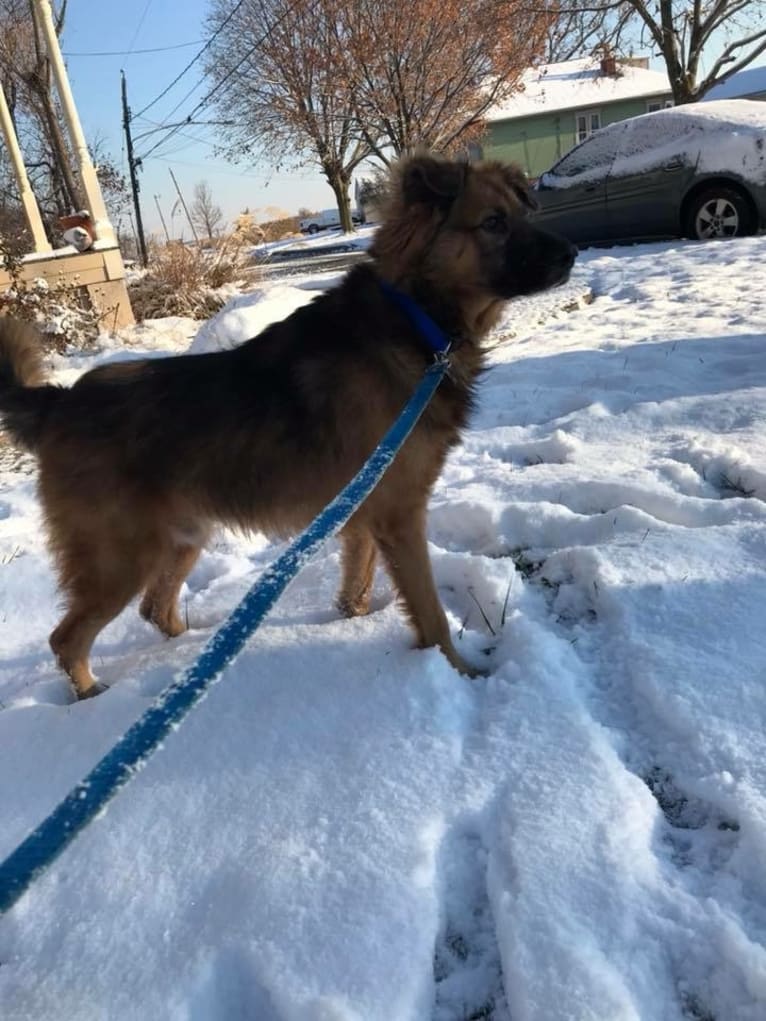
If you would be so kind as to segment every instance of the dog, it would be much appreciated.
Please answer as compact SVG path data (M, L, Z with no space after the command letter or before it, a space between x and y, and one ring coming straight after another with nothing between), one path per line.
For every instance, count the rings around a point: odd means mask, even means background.
M481 672L464 661L454 647L434 582L427 550L426 516L429 497L451 447L458 443L475 401L475 386L485 364L480 344L509 299L557 285L568 277L577 252L567 240L537 228L527 217L534 203L520 169L495 162L465 163L419 153L399 161L390 175L387 200L367 261L351 268L340 284L233 350L102 365L86 373L69 389L43 383L38 336L32 328L7 318L0 320L0 414L10 437L39 458L39 496L67 612L50 637L50 646L80 699L101 691L89 668L89 653L98 633L139 593L141 614L169 638L185 630L178 608L179 590L217 524L283 537L302 529L359 470L406 403L434 356L415 321L390 292L405 293L451 340L449 373L385 476L342 530L342 574L337 606L347 617L367 613L377 556L385 562L420 647L438 646L455 669L472 677Z

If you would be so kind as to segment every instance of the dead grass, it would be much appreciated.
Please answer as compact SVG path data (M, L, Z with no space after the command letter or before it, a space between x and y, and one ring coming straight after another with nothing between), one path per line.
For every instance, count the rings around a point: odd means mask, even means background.
M151 249L148 272L129 286L130 298L136 320L175 315L203 319L208 318L222 307L224 300L216 291L228 283L232 283L241 277L244 263L243 246L238 239L233 237L216 240L211 247L205 248L174 242Z

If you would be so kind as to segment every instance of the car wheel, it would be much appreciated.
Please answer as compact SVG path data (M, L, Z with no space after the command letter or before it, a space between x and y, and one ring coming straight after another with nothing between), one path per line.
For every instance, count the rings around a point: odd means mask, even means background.
M308 228L308 233L314 235L312 234L317 234L319 231L319 227L315 224L311 224Z
M692 200L687 217L686 234L693 239L699 240L738 237L753 233L752 215L746 199L735 189L723 185L710 188L700 193Z

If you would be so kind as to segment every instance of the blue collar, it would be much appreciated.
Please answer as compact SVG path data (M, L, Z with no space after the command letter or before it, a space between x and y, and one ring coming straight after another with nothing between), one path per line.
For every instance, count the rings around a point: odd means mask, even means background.
M408 295L399 290L384 280L380 280L380 287L384 294L396 303L412 322L428 345L439 359L446 356L451 346L451 341L449 337L419 305Z

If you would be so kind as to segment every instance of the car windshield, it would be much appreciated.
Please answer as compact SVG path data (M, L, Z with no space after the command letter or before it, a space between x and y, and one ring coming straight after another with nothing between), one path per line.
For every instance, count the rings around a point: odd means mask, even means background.
M621 122L607 127L598 131L570 151L549 171L542 175L540 184L544 188L568 188L607 176L608 172L617 152L622 135L625 129L625 124Z

